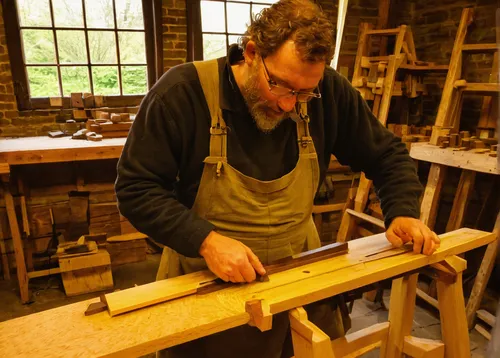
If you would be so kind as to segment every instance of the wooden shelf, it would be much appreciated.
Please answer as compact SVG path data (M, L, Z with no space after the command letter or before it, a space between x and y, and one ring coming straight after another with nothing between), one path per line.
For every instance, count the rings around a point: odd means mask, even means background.
M490 43L488 44L464 44L462 47L462 51L464 51L472 53L478 53L491 52L498 51L499 46L495 43Z
M457 151L452 148L442 148L426 143L413 143L411 147L410 155L413 159L464 169L473 170L473 171L499 175L500 173L497 163L497 159L486 154L480 154L469 151Z

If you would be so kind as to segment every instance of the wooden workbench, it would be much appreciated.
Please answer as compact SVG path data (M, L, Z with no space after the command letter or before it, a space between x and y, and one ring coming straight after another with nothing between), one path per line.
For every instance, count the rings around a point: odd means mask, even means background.
M10 165L18 165L44 163L66 162L88 160L111 159L120 157L126 138L115 138L105 139L96 142L84 140L76 140L69 137L56 138L44 137L29 137L23 138L4 139L0 140L0 162L8 163Z
M275 314L379 281L404 274L411 273L420 268L451 258L462 260L452 256L489 243L496 239L493 234L470 229L461 229L441 236L442 245L431 257L411 252L363 263L359 259L370 253L390 247L384 233L348 242L350 253L286 271L270 275L270 281L234 286L204 295L193 295L112 317L106 311L90 316L84 316L84 312L90 304L99 300L92 299L0 323L0 356L4 358L15 357L127 357L140 356L238 326L249 323L250 316L245 309L245 303L250 300L260 300L270 314ZM468 335L463 308L463 295L447 296L448 291L444 290L443 296L447 301L441 313L451 318L443 328L445 344L450 343L450 353L468 351ZM398 329L396 319L409 319L411 330L412 314L411 310L398 313L391 324L387 338L394 345L401 345L406 328ZM414 287L413 298L409 295L401 304L401 310L415 304ZM194 275L211 277L210 273L199 272L181 277L189 282ZM391 296L391 309L396 305ZM461 275L458 286L461 294ZM461 353L453 357L466 357ZM416 288L416 278L413 282Z
M26 271L26 265L23 253L23 245L15 211L14 203L12 199L9 176L14 166L47 163L53 163L109 159L116 159L120 157L126 138L119 138L105 139L97 142L71 139L71 137L54 138L46 137L29 137L25 138L0 139L0 162L3 166L3 170L0 174L4 188L3 193L6 200L6 207L9 218L9 223L16 255L15 255L21 299L23 303L29 302L29 292L28 287L29 275Z

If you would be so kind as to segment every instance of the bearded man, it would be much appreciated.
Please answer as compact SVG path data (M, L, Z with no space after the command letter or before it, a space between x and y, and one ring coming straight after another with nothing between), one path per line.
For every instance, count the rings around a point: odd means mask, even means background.
M360 95L345 78L328 66L333 55L334 28L317 5L307 0L283 0L262 11L248 28L239 45L230 46L227 57L176 66L163 75L143 100L119 161L116 189L120 212L139 230L175 251L180 257L180 273L187 273L207 268L223 280L237 283L255 281L257 274L266 274L263 265L288 256L319 247L320 241L312 219L312 205L318 186L324 178L332 154L356 171L363 171L375 184L384 212L388 240L398 246L413 239L415 251L432 254L438 244L437 236L419 220L419 198L422 189L405 145L378 122ZM273 330L261 333L256 327L244 326L181 345L168 351L171 357L243 357L278 358L292 356L287 314L273 316ZM328 300L307 306L310 319L333 338L345 333L348 316L339 314L336 300Z

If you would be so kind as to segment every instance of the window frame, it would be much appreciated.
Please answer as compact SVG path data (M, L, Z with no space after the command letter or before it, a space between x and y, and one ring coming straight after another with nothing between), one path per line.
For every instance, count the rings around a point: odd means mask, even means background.
M224 2L224 10L225 32L203 32L202 28L201 9L201 0L187 0L186 4L187 8L187 30L188 34L187 39L187 61L199 61L203 60L203 34L209 34L226 35L226 52L230 45L227 40L229 36L233 35L237 36L241 36L243 35L228 32L227 9L227 3L247 4L251 6L249 7L250 15L250 21L253 21L252 14L252 9L253 5L267 5L271 6L272 4L259 1L260 0L244 0L240 1L228 0L204 0L207 1Z
M31 97L29 93L29 85L27 73L27 67L24 61L23 46L21 38L21 30L16 0L0 0L2 4L7 46L11 67L14 90L19 110L52 109L49 97ZM162 12L162 0L142 0L146 52L147 84L148 91L161 76L163 72ZM122 107L139 105L144 94L128 95L121 95L109 95L103 96L107 107ZM63 108L72 108L70 96L65 96L63 100ZM122 80L119 56L117 62L120 91L122 91ZM77 28L86 32L86 44L88 52L88 40L86 22L83 28ZM117 38L119 29L115 28L106 31L113 32ZM57 57L55 65L60 73L61 66ZM52 0L49 0L50 12L53 21ZM88 77L92 92L93 91L92 78ZM91 62L84 65L91 71ZM51 27L46 28L56 32L56 27ZM57 52L57 41L54 45ZM62 81L59 76L59 86ZM81 0L84 9L85 3ZM76 29L76 28L63 28L67 29ZM116 0L112 0L114 5Z

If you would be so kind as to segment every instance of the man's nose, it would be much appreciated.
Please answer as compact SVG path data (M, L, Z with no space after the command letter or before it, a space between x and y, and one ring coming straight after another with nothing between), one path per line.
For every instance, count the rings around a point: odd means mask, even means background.
M295 95L292 96L287 98L280 98L278 101L278 106L282 111L287 112L291 112L294 107L297 101L297 96Z

